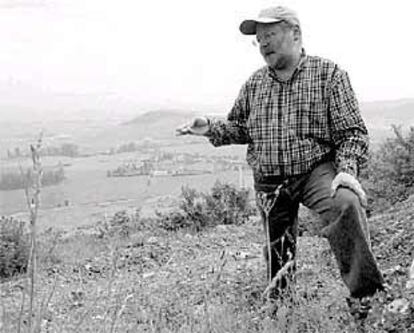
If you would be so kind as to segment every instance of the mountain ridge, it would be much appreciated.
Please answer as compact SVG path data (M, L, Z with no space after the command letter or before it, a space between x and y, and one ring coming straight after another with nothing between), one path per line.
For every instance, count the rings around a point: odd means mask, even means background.
M393 136L391 125L414 125L414 99L406 99L402 100L378 101L363 103L360 105L362 117L363 117L369 130L373 142L377 143L386 137ZM176 127L191 120L195 116L205 114L224 118L227 114L213 114L198 112L193 110L177 109L172 108L170 109L160 109L150 110L136 116L129 120L122 123L121 126L123 131L131 132L135 138L144 137L151 137L155 139L164 139L168 137L167 133L172 133Z

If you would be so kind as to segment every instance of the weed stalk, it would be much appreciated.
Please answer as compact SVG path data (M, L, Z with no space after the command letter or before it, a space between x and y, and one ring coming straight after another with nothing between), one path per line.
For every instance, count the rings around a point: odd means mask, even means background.
M37 142L36 145L30 145L33 168L33 180L32 185L33 195L30 197L29 185L25 186L25 194L28 208L30 215L30 250L28 266L28 274L26 282L26 290L29 290L29 306L28 327L30 333L33 329L32 325L33 307L35 296L36 258L37 253L36 234L36 225L40 203L41 182L42 172L42 166L40 157L40 153L42 142L43 133L41 133ZM25 301L25 292L23 292L21 310L18 327L18 332L20 333Z

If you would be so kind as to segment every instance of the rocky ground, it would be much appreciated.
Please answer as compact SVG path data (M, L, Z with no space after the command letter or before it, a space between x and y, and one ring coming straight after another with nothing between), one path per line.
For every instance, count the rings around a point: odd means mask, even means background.
M364 323L356 323L349 313L346 302L347 291L340 279L333 256L326 241L314 236L299 237L299 243L297 282L292 287L290 296L275 303L261 297L266 287L265 267L261 254L264 237L259 221L254 218L244 225L221 225L196 232L181 230L175 232L167 231L154 225L147 219L137 223L133 220L117 226L94 226L77 230L69 234L58 234L50 231L42 236L34 307L36 311L31 321L42 332L312 332L334 333L338 332L414 332L414 287L408 288L409 268L414 256L414 200L410 200L370 219L373 248L389 286L389 291L378 295L373 301L373 309ZM21 332L26 332L30 321L25 312L20 311L23 294L27 309L29 296L23 277L1 283L0 332L16 332L20 322Z

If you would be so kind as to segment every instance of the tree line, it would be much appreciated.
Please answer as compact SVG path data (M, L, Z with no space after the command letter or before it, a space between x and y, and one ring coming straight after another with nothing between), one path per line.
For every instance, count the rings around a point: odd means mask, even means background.
M15 170L3 171L0 177L0 190L6 191L11 190L23 189L27 187L31 187L33 184L33 175L31 169L22 170ZM65 179L65 175L63 165L59 164L59 166L51 168L45 169L43 171L41 182L41 186L46 186L55 185L61 183Z
M46 146L42 148L42 156L60 156L75 157L79 156L79 149L78 145L71 143L65 143L59 146ZM15 147L7 150L7 158L9 159L29 156L29 152L25 152L19 147Z

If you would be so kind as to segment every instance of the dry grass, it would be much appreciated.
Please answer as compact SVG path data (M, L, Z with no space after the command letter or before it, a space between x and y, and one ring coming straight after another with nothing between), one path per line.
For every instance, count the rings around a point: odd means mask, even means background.
M395 332L402 333L410 331L396 329L398 322L404 322L400 317L386 317L389 326L382 324L384 309L392 300L382 299L377 303L369 325L363 330L357 328L349 314L345 301L348 292L340 280L337 268L326 241L313 237L300 237L298 243L297 281L285 297L274 302L261 298L267 285L265 264L261 256L265 237L260 223L254 219L243 225L228 225L205 229L197 233L184 230L168 232L150 224L150 220L141 221L138 226L131 218L128 233L108 233L103 235L93 226L88 229L84 228L70 234L58 234L49 231L40 238L39 264L36 292L34 322L40 323L41 332L225 332L279 332L288 333L317 332L326 333L361 332L374 333ZM16 279L1 285L0 332L15 332L19 321L19 311L22 294L25 290L21 280ZM22 332L27 332L27 305L22 320ZM409 300L414 301L414 295L405 294Z
M252 221L249 225L237 226L221 226L198 233L188 233L184 231L170 233L152 227L132 234L126 238L114 237L98 239L95 235L73 235L56 246L53 261L41 260L43 264L38 273L37 299L34 305L41 317L42 331L48 332L343 332L350 320L345 310L345 289L338 280L327 246L312 238L300 238L300 247L307 253L299 252L298 284L293 288L290 296L275 304L262 298L262 293L266 286L266 272L261 256L263 237L261 227ZM18 321L17 310L20 304L21 287L18 280L2 285L3 313L3 331L14 332ZM49 305L42 309L41 302L50 297Z

